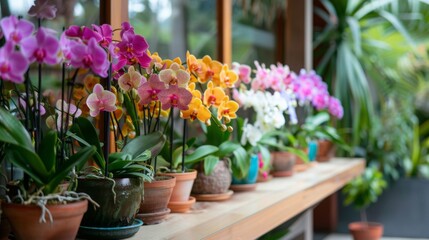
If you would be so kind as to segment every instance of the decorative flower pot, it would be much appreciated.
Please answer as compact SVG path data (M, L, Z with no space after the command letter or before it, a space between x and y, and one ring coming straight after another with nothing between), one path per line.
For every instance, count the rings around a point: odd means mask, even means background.
M314 161L316 159L316 155L318 147L318 145L316 141L311 141L308 143L308 147L307 147L304 152L307 153L308 158L310 162L304 162L301 158L297 156L296 161L294 168L295 171L298 172L306 171L308 169L316 165L317 163L318 162Z
M294 172L294 167L296 160L297 156L289 152L271 152L272 166L273 167L272 174L275 177L285 177L292 176Z
M257 155L253 154L250 158L250 165L249 170L247 176L241 179L237 179L236 177L232 176L232 183L230 187L230 189L234 190L235 191L251 191L256 189L256 181L258 177L259 164L259 160Z
M79 178L78 183L77 192L85 192L96 202L101 206L97 208L89 207L87 213L85 214L81 225L87 227L113 227L128 226L133 224L135 216L138 211L142 197L143 189L143 180L140 178L117 178L112 181L104 178L98 179Z
M167 206L171 196L174 187L176 182L176 178L172 176L156 176L154 181L144 183L144 197L140 204L140 208L137 217L143 221L147 225L156 224L162 222L165 217L170 213L170 209Z
M52 222L50 221L49 214L45 213L46 222L44 223L38 222L42 214L42 209L36 205L27 205L11 203L2 203L3 214L8 218L14 234L17 239L49 240L63 239L68 240L66 239L75 240L82 218L88 207L88 200L83 200L66 204L51 205L47 205L47 208L52 216Z
M158 175L163 176L172 176L176 178L176 183L173 189L171 197L167 207L171 209L171 212L180 213L186 212L192 207L195 202L195 198L190 196L191 190L197 175L197 170L192 169L188 171L183 173L182 172L174 173L163 173Z
M198 164L196 168L198 172L197 177L194 183L191 194L199 201L219 201L229 199L233 193L233 191L229 190L231 183L232 178L231 173L225 161L219 161L210 175L204 175L204 168L202 163Z
M379 223L369 222L353 222L349 224L349 230L352 235L354 240L377 240L381 238L383 234L383 225Z
M316 161L321 162L326 162L333 158L335 154L335 146L332 141L326 140L318 140L318 145L316 157Z

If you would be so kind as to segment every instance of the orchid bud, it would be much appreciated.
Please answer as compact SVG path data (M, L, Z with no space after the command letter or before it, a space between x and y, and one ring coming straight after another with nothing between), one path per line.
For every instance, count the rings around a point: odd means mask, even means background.
M227 126L224 124L222 124L221 127L221 131L224 132L227 130Z
M211 123L210 119L209 119L205 122L206 126L210 126L211 124Z
M227 130L229 131L227 132L233 132L233 127L232 126L228 126Z
M123 104L124 100L124 97L122 92L121 92L117 94L118 100L120 104Z
M230 123L231 122L231 118L228 116L224 116L224 122L226 123Z

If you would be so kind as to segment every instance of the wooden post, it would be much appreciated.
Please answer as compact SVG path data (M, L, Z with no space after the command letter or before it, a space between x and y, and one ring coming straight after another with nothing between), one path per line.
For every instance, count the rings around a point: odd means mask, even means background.
M112 25L113 30L121 27L122 22L127 21L129 21L128 12L128 0L104 0L100 1L100 24L104 24L106 23ZM114 38L119 40L119 32L115 32Z
M217 46L217 60L230 66L232 62L232 1L228 0L217 0L217 7L216 11L217 17L217 28L218 36L217 41L218 39Z
M300 69L304 68L308 70L312 69L312 54L313 50L312 43L312 32L313 4L312 0L304 0L300 1L292 0L287 0L286 27L286 62L293 71L298 72Z

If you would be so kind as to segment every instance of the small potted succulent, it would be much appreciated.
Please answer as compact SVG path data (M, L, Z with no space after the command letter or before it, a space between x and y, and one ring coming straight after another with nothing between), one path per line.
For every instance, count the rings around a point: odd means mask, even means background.
M362 175L358 177L343 188L343 192L345 195L345 199L344 203L347 205L352 204L361 211L361 222L353 222L349 224L349 230L355 240L377 240L381 238L383 234L383 225L380 223L368 222L367 219L365 209L372 203L376 202L378 197L381 195L387 184L383 177L382 173L374 167L368 167Z

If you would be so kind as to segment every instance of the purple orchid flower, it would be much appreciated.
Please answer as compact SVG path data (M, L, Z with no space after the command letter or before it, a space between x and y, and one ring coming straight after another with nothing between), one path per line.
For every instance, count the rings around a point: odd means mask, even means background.
M49 0L35 0L34 3L29 10L28 13L29 16L36 17L42 19L51 19L55 18L57 10L57 9L54 3L53 3Z
M27 96L23 95L25 96L20 96L19 99L19 103L23 109L26 109L26 105L27 106L25 98ZM39 104L40 114L42 117L46 112L46 108L45 110L44 106L43 103ZM33 102L31 100L31 110L34 111L35 111L35 107ZM37 93L36 96L37 98Z
M172 107L176 107L181 110L186 110L189 108L188 106L192 99L192 95L189 91L184 88L180 88L176 85L170 85L170 87L164 91L160 92L158 96L162 104L162 110L166 110Z
M336 98L334 97L330 97L329 102L328 111L329 109L330 114L334 116L339 119L340 119L343 117L344 111L340 101Z
M121 25L121 30L120 35L122 39L124 33L128 31L132 32L134 35L134 29L130 23L128 22L123 22Z
M28 68L29 63L26 57L19 51L14 51L14 46L12 42L7 42L0 50L0 77L4 80L8 80L15 83L22 83L24 80L24 74Z
M30 22L26 20L22 19L17 20L19 19L18 18L12 15L12 16L1 19L0 24L1 27L5 37L7 41L11 41L12 42L16 45L20 44L22 40L32 35L34 29L34 25Z
M21 45L23 53L28 57L30 62L36 61L39 63L45 63L51 65L57 64L59 61L59 52L60 48L58 39L48 29L41 27L37 32L35 36L30 37L23 40Z
M107 24L104 24L100 26L98 26L94 24L92 24L93 31L94 33L97 37L98 42L102 47L106 47L107 48L112 41L113 33L113 31L111 25Z
M71 47L71 66L78 68L89 68L95 73L102 77L107 77L107 72L109 67L109 63L106 52L98 44L94 38L91 38L88 43L88 46L82 43L76 42Z
M79 26L73 25L71 26L66 30L64 32L67 37L82 38L83 34L83 31L81 27Z

